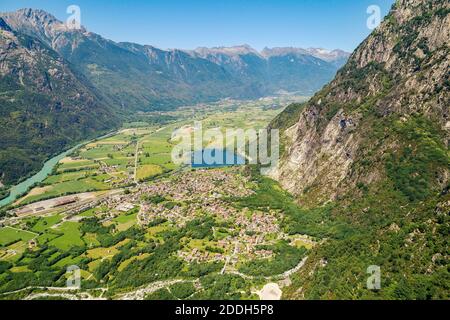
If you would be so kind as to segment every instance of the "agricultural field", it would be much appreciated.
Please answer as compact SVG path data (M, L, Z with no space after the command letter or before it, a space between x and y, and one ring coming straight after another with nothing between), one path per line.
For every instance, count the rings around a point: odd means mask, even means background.
M144 126L124 129L115 134L84 145L69 156L61 160L45 181L16 202L17 210L24 204L36 203L30 214L11 216L7 226L0 229L0 279L0 293L12 298L20 288L37 286L65 286L65 268L75 265L81 269L83 293L93 294L102 289L109 298L158 299L175 298L222 299L258 299L257 292L269 281L285 280L285 274L299 265L317 239L291 232L288 218L295 205L289 195L285 194L275 182L258 176L257 171L247 166L197 170L172 164L171 153L175 142L171 140L173 132L182 127L187 128L193 124L193 120L202 120L203 128L263 128L280 110L273 101L239 103L232 101L205 107L201 112L184 109L177 110L180 121L160 127ZM45 214L40 214L42 199L55 198L56 205L60 196L100 190L79 198L66 199L68 203L45 208ZM155 282L168 283L161 289L153 290L150 285ZM138 291L144 286L150 286L148 291ZM183 282L174 285L174 280Z
M82 246L86 243L82 240L82 235L79 229L79 224L75 222L65 222L58 227L54 229L55 233L62 235L48 242L48 245L53 246L59 249L63 250L67 250L75 246Z
M171 152L177 141L172 141L172 135L177 129L193 127L195 121L201 121L203 129L219 128L224 134L226 128L233 129L247 129L252 128L256 130L263 128L282 110L281 106L294 101L305 101L305 97L288 96L275 98L267 98L254 101L242 101L226 100L214 104L185 107L166 113L177 121L159 127L141 123L135 128L124 125L125 128L116 133L88 143L60 161L49 176L25 195L14 203L16 207L48 199L79 193L117 189L153 179L177 169L179 165L173 164Z
M77 150L70 156L61 160L53 171L39 186L34 188L25 196L17 201L14 205L23 205L42 200L73 194L95 191L109 190L122 187L134 183L134 174L136 145L141 138L146 134L151 133L154 128L146 129L126 129L113 136L90 143Z
M36 237L37 235L38 234L28 231L26 231L10 227L5 227L0 229L0 246L4 246L8 244L12 244L21 241L27 241L32 239Z

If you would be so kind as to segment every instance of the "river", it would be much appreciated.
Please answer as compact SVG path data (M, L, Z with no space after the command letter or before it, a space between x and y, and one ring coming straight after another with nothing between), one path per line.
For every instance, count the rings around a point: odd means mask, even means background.
M34 175L20 183L10 188L10 195L2 200L0 200L0 208L8 205L15 201L18 197L22 195L32 186L36 183L44 181L52 171L55 166L64 158L80 147L92 142L96 140L103 139L113 135L118 132L114 132L101 136L101 137L84 142L74 147L59 154L45 162L41 170Z

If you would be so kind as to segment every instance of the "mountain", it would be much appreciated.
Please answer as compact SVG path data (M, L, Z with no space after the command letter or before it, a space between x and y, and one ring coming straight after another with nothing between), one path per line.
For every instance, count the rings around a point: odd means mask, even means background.
M270 126L282 130L283 153L279 168L271 173L284 187L292 192L305 211L289 218L299 223L292 233L308 232L325 239L313 252L304 268L294 278L292 284L285 292L286 298L343 299L371 298L406 299L448 299L449 271L448 240L450 202L449 187L450 166L449 148L450 126L449 118L450 92L449 66L450 60L450 2L442 0L398 0L382 24L359 46L333 80L305 104L289 106ZM367 268L371 265L378 265L381 269L382 288L377 291L366 290Z
M7 185L15 182L22 177L33 171L37 170L49 156L84 138L97 135L119 124L115 111L106 105L95 88L80 74L76 71L53 50L37 39L15 31L0 17L0 137L0 180Z
M5 21L15 30L37 38L59 53L65 59L71 63L92 82L95 87L117 105L126 110L150 110L175 107L179 105L218 100L224 98L255 98L276 93L281 90L288 91L297 91L301 94L308 95L319 89L331 79L342 64L336 60L323 60L310 54L292 57L285 55L266 58L248 46L225 48L200 48L194 51L172 50L161 50L151 46L128 43L115 43L85 29L77 30L68 29L63 23L45 11L29 9L22 9L15 12L1 14Z
M283 48L266 48L260 53L247 45L233 47L201 48L188 52L193 56L203 58L215 63L223 67L236 78L245 79L245 82L250 82L254 83L265 92L273 94L279 91L283 91L298 92L305 95L310 95L317 91L335 75L337 70L344 65L350 54L340 50L329 51L321 49L323 54L318 54L317 49Z
M288 55L310 55L317 58L333 64L339 68L343 66L347 61L350 55L350 54L342 50L337 49L331 51L326 49L320 48L310 48L306 49L287 47L288 48L279 47L277 48L263 48L262 55L266 57Z
M332 61L326 61L307 54L294 56L276 55L267 58L247 46L243 47L212 49L199 49L194 52L179 50L161 50L148 45L113 42L83 28L76 30L70 28L50 14L42 10L22 9L14 12L0 14L0 71L1 101L0 120L2 136L0 158L1 169L0 182L9 185L39 168L46 158L74 143L117 126L123 117L137 111L164 110L191 103L214 101L229 97L241 99L256 98L282 91L297 91L302 94L309 95L320 88L332 78L339 67Z

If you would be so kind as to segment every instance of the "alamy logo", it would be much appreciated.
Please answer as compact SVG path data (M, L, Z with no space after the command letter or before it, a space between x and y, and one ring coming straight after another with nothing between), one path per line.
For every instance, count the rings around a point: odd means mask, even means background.
M368 267L366 272L372 276L368 276L367 283L367 289L372 290L380 290L381 288L381 268L376 265L372 265Z
M72 289L80 289L81 287L81 271L79 267L75 265L74 265L67 267L66 273L67 271L68 275L66 283L66 287Z
M195 122L193 126L185 126L173 132L172 137L172 141L177 143L172 151L172 161L176 164L181 164L190 165L193 167L212 167L236 165L251 164L258 164L262 166L261 173L266 174L278 165L279 155L279 130L276 129L270 130L270 135L267 129L262 129L258 130L252 129L233 129L215 128L204 130L201 122Z
M370 15L367 20L367 28L370 28L368 29L373 30L377 28L381 23L381 8L377 5L372 5L367 8L367 14L369 14Z
M66 21L66 25L68 29L71 29L76 30L81 29L81 10L79 6L75 5L71 5L66 9L67 14L70 14Z

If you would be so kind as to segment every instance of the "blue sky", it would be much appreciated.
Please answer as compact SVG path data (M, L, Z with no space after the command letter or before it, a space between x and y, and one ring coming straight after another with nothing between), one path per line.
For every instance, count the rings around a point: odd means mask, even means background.
M371 32L365 24L369 16L366 11L370 5L379 5L384 16L395 0L133 0L0 0L0 11L10 11L25 7L45 9L64 22L68 16L66 9L69 5L76 4L81 8L82 24L89 30L115 41L127 41L153 45L164 49L173 48L191 49L201 46L230 46L246 43L259 50L266 46L271 47L279 46L338 48L351 51Z

